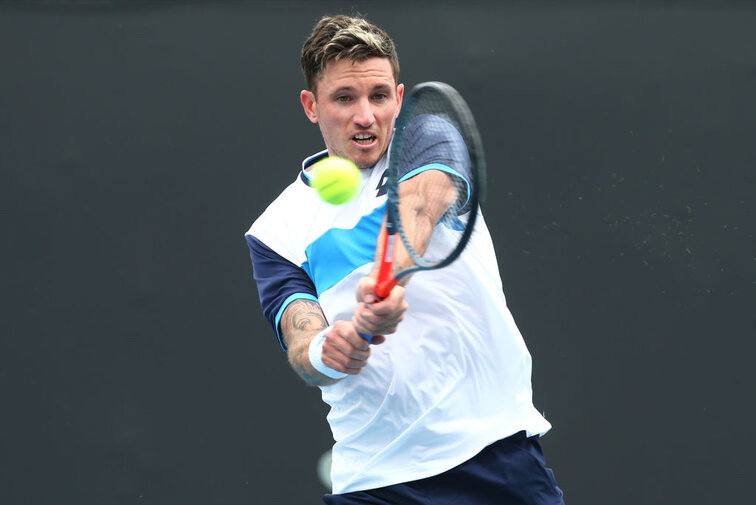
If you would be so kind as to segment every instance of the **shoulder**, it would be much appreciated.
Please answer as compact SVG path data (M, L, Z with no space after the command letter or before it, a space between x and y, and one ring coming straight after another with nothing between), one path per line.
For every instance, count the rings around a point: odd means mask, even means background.
M251 236L264 243L273 250L288 249L295 245L298 237L302 237L311 224L308 217L314 215L323 204L314 189L310 187L306 169L327 153L323 151L307 158L302 163L302 167L293 181L274 199L257 219L252 224L244 235ZM286 257L293 262L294 258Z

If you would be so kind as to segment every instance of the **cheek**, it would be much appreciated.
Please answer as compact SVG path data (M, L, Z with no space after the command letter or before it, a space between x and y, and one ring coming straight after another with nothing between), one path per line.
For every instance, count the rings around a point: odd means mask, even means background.
M383 117L383 121L382 122L384 130L391 131L393 128L396 117L398 115L398 111L391 110L386 113Z
M324 136L330 136L330 134L334 132L335 128L335 124L331 117L320 118L322 119L319 122L320 130Z
M334 131L342 127L345 120L338 115L333 113L322 115L320 121L321 127L330 131Z

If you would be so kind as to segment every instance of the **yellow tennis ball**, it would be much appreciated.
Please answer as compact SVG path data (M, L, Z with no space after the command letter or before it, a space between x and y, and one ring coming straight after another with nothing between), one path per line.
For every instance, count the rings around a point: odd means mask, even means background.
M310 184L315 188L322 199L330 204L339 205L346 203L354 198L360 190L362 176L360 171L353 162L339 157L329 157L315 164L311 173L312 178Z

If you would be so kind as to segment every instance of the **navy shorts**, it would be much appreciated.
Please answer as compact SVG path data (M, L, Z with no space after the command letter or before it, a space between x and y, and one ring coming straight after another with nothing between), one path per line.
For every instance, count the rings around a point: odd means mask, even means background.
M432 477L376 489L340 494L325 494L324 500L327 505L530 505L564 505L563 493L556 484L553 473L545 464L545 460L538 437L527 438L523 431L510 437L495 442L469 460L450 470Z

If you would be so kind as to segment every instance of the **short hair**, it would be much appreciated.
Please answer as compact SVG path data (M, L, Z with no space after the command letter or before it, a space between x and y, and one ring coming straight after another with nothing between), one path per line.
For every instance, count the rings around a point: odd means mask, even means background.
M399 64L398 55L393 41L384 30L372 24L363 18L340 15L323 17L316 25L310 35L303 44L300 61L303 72L308 88L315 93L318 79L322 76L328 63L346 58L355 61L363 61L373 57L384 57L388 59L392 67L395 81L399 80Z

